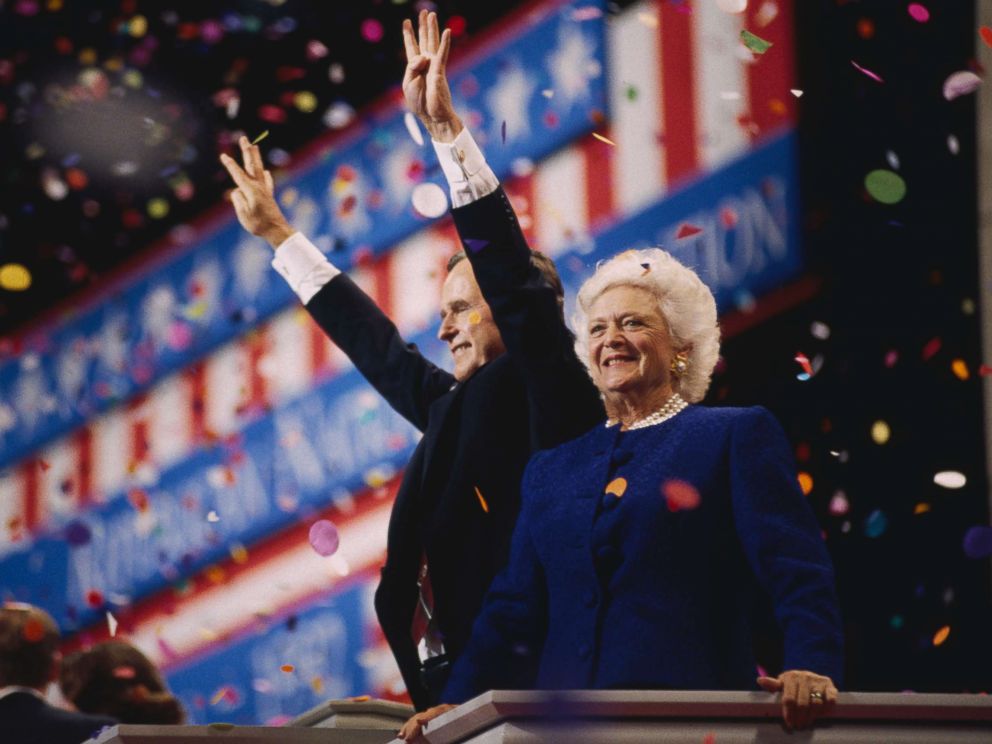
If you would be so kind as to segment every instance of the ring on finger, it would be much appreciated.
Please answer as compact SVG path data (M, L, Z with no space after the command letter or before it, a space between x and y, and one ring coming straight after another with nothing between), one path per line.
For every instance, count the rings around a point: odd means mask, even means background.
M809 697L811 702L818 702L822 703L824 700L824 694L820 691L815 690L810 692Z

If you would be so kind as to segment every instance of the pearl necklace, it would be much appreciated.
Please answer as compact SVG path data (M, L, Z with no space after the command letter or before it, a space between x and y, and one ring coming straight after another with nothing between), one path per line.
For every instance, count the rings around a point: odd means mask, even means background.
M683 410L689 405L678 393L674 393L665 403L660 409L634 422L626 427L625 431L640 429L659 424L673 417ZM606 423L606 427L612 427L620 422L616 419L608 419Z

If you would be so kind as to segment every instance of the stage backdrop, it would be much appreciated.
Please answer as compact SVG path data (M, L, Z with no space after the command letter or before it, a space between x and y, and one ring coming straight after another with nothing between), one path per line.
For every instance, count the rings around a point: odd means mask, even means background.
M77 644L107 635L111 626L134 639L161 665L197 722L221 720L245 723L281 720L330 697L365 694L402 698L402 685L374 619L371 602L397 477L420 435L381 401L307 316L268 264L271 252L228 218L185 246L162 246L163 256L114 296L24 340L21 357L1 367L0 586L5 597L36 602L52 612ZM602 2L548 2L461 57L452 76L456 103L503 180L532 244L556 258L570 296L597 261L625 248L660 244L697 269L715 291L722 310L748 307L801 272L796 200L791 2L756 3L743 15L726 14L711 2L642 2L611 18ZM450 367L436 335L438 294L446 258L459 247L448 220L429 224L409 207L412 187L426 180L441 182L429 145L416 142L395 105L384 101L346 135L318 144L309 163L279 182L278 197L297 225L362 285L428 357ZM307 544L307 528L317 518L331 518L340 529L341 547L330 559L317 556ZM743 27L774 43L764 55L754 55L738 40Z

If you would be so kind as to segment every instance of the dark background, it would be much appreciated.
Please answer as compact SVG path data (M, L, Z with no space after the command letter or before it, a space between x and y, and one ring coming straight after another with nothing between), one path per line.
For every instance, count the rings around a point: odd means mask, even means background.
M795 447L800 469L813 479L810 494L835 561L848 641L848 690L981 691L992 686L992 616L988 559L968 559L961 546L967 528L989 523L984 447L979 306L981 301L977 259L975 97L944 101L941 84L954 70L979 69L973 2L928 0L929 22L917 23L897 1L803 0L796 2L804 242L814 294L784 290L787 309L755 324L769 303L737 312L727 328L750 327L728 335L709 403L767 405L779 417ZM0 263L21 262L33 273L33 286L21 294L0 290L0 337L50 315L67 296L97 291L118 266L140 259L155 240L217 205L228 180L215 158L241 133L270 132L264 151L273 167L292 167L294 153L328 129L327 111L347 114L396 87L404 64L398 24L416 11L414 2L324 2L240 0L207 3L0 1ZM460 44L524 3L447 0L435 4L445 22L454 22ZM878 204L865 193L864 176L876 168L896 169L908 183L907 198L895 205ZM933 474L954 469L967 475L966 487L950 491L934 484ZM86 50L91 49L104 78L80 83ZM816 373L807 381L797 380L799 351L813 360ZM45 175L67 184L66 195L56 200L42 187ZM884 445L872 441L871 426L885 420L892 434ZM217 37L205 38L190 22L216 18ZM381 23L381 41L363 38L362 23ZM313 110L301 110L294 98L300 91L315 95ZM166 199L168 215L152 217L149 200ZM852 59L885 79L879 84L852 67ZM950 366L959 358L969 373L962 381ZM812 335L814 321L829 328L828 339ZM147 31L132 26L136 13L147 19ZM947 625L947 640L935 646L934 635ZM949 134L960 142L958 155L948 149ZM831 513L841 494L847 513Z

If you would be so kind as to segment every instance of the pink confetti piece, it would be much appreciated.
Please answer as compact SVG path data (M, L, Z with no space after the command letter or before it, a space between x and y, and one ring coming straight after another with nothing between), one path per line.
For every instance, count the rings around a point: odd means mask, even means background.
M857 63L853 60L851 60L851 63L856 69L872 79L880 83L884 83L884 80L880 76L868 69L863 67Z
M668 509L673 512L697 509L700 503L700 496L698 490L690 483L675 478L664 483L662 487L662 492L665 497Z
M910 3L907 9L910 16L917 22L924 23L928 21L930 17L930 12L926 7L919 3Z
M309 541L312 548L320 555L325 557L333 555L337 550L339 546L339 535L336 526L328 520L319 520L311 526L309 533Z
M943 87L943 94L946 100L952 100L961 96L971 94L981 85L982 79L975 73L968 70L954 72L945 81Z

